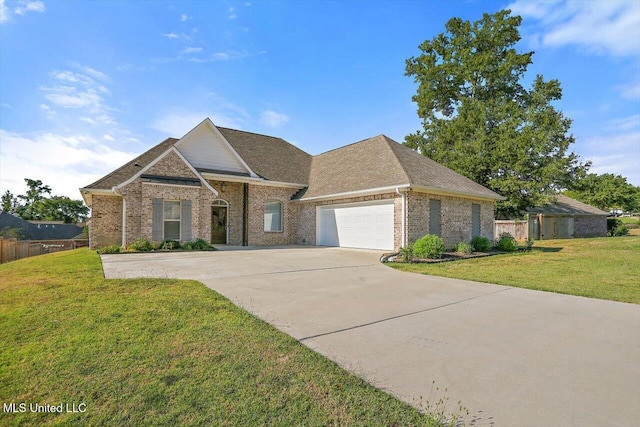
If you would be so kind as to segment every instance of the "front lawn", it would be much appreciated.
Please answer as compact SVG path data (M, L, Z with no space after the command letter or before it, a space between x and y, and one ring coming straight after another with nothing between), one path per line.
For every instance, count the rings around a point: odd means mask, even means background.
M85 249L20 260L0 266L0 403L27 404L27 413L0 413L0 425L224 425L436 425L432 418L373 387L231 303L199 282L167 279L107 280L103 278L99 256ZM66 413L29 413L29 404L65 405L86 412Z
M452 262L435 264L418 264L388 263L391 267L404 271L506 285L623 302L640 303L640 237L617 237L536 241L532 252L510 254Z

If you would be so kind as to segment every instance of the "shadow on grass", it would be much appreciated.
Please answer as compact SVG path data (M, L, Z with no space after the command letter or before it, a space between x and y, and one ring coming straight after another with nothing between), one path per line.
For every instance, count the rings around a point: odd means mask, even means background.
M533 246L532 251L536 252L551 253L555 253L559 252L564 248L560 247L534 247Z

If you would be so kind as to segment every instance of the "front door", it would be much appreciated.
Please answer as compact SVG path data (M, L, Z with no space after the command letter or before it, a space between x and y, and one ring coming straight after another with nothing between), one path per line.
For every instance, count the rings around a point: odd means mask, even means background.
M213 206L212 209L212 223L211 244L227 244L227 206Z

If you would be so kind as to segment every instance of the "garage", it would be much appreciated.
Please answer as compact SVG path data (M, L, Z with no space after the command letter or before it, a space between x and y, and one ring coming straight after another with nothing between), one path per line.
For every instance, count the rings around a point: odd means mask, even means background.
M394 250L394 204L392 200L372 203L319 206L316 210L316 239L317 245L384 250Z

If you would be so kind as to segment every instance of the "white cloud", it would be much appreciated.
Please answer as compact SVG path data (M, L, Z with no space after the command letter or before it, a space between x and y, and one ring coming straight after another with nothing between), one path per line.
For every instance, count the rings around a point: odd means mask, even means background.
M632 100L640 100L640 81L635 81L624 85L619 86L616 88L619 92L621 97L625 99Z
M184 54L189 54L202 52L203 48L201 47L188 47L184 49L183 49L181 53Z
M637 167L640 163L640 131L632 131L638 128L638 116L632 116L627 118L611 121L611 125L617 122L621 125L620 130L630 129L630 131L616 134L604 135L598 135L584 141L584 158L593 162L590 172L599 174L606 173L612 173L624 176L634 185L640 185L640 168Z
M249 117L245 110L238 106L225 100L214 93L210 93L214 100L214 107L210 109L188 110L174 110L166 112L154 120L149 126L154 129L163 132L166 136L177 137L183 136L206 118L209 117L215 125L231 128L242 129Z
M50 133L40 133L33 135L21 135L0 129L0 171L0 186L3 190L8 189L15 194L25 193L24 178L40 179L53 189L54 194L65 195L78 200L81 197L77 188L87 185L130 160L135 154L113 149L88 135L65 135Z
M80 119L89 123L115 124L115 120L108 114L112 109L107 105L104 96L109 94L109 90L90 76L94 76L104 80L109 80L108 76L102 72L86 66L77 66L84 72L76 72L68 70L58 71L51 71L50 76L52 81L50 85L41 87L45 97L51 105L47 105L51 111L51 106L66 109L83 109L84 117Z
M238 129L243 127L243 120L232 114L227 114L223 112L191 111L174 111L162 115L151 123L150 127L163 133L169 137L181 138L188 132L195 127L202 121L208 117L218 126Z
M19 0L19 6L14 10L15 14L19 15L23 15L28 12L33 12L44 13L46 9L45 5L42 1L36 0L37 1Z
M607 129L617 131L628 131L636 129L640 129L640 114L636 114L631 116L610 120L607 124ZM640 138L637 142L640 147Z
M172 33L165 33L161 35L163 36L170 39L176 39L181 37L178 34L174 33L170 32Z
M507 7L515 14L538 21L541 26L540 31L531 35L534 41L538 40L544 45L550 46L577 45L590 52L620 56L634 56L640 54L640 1L632 0L584 1L575 0L557 1L544 1L518 0Z
M289 121L289 117L285 114L279 113L272 110L266 110L261 113L260 118L260 122L270 127L275 128L279 127L283 125Z
M234 6L230 6L228 10L229 12L229 19L236 19L237 17L236 13L235 12L235 8Z
M108 134L104 134L106 135L103 135L103 139L109 141L115 141L115 137L114 139L111 135Z
M0 0L0 24L5 22L9 19L10 13L9 9L8 8L5 4L5 0Z
M189 20L193 18L191 17L186 14L181 14L181 15L180 21L183 22L187 22L185 21Z

